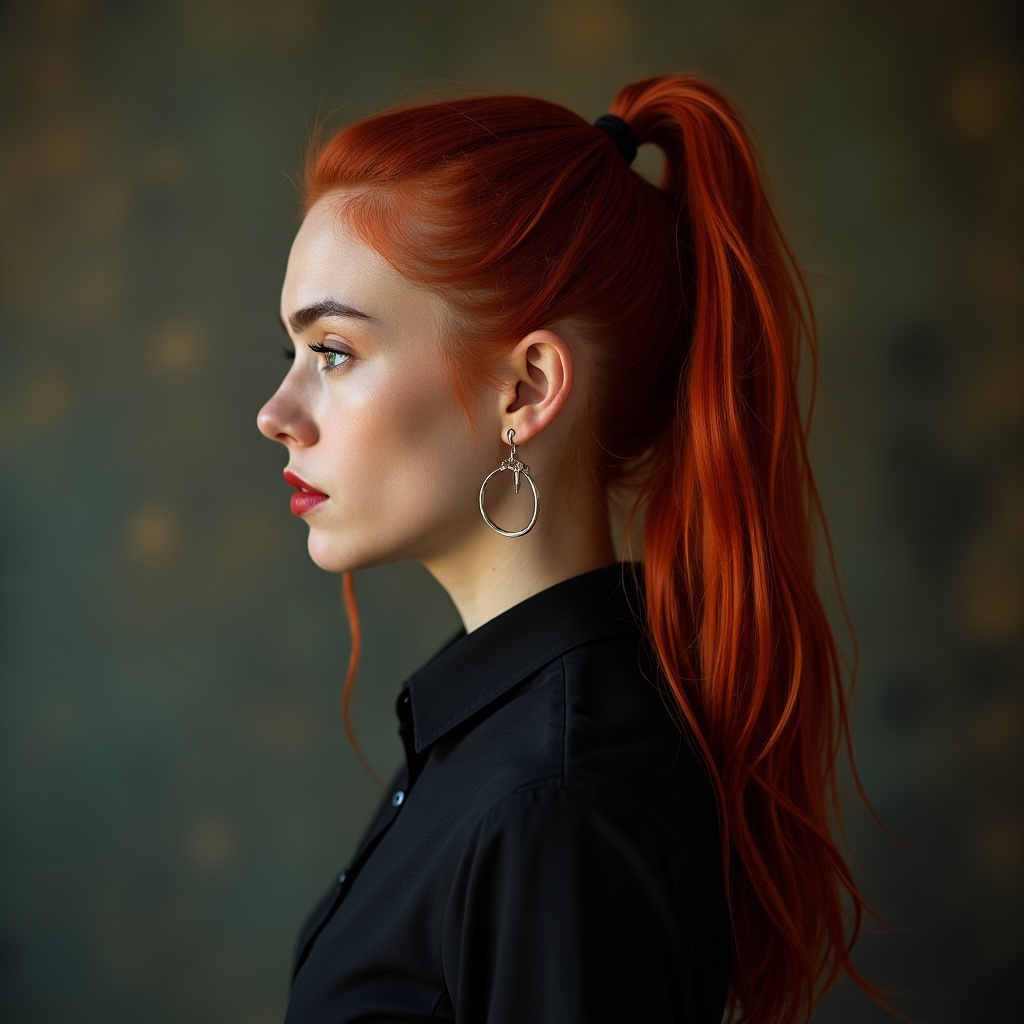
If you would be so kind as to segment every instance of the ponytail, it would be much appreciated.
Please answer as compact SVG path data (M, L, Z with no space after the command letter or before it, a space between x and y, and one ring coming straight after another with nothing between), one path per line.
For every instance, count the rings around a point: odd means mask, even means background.
M737 114L718 92L694 78L664 78L628 87L610 109L630 125L640 141L657 143L667 158L662 186L678 205L681 247L690 253L692 321L688 355L681 372L673 421L657 441L653 471L642 491L648 613L654 646L677 705L701 748L717 790L727 883L734 932L733 1007L745 1021L802 1020L843 968L862 981L849 960L864 904L830 833L829 812L838 813L834 766L848 727L838 650L814 583L813 530L820 526L830 558L832 550L808 458L807 429L798 406L799 348L806 341L812 361L812 387L817 374L816 340L806 289L765 195L750 142ZM854 920L848 937L844 896Z
M814 325L803 281L767 200L749 138L738 115L717 91L693 77L664 76L624 88L610 109L642 143L656 144L666 157L660 188L640 177L608 145L608 133L558 105L523 96L478 96L389 111L349 126L310 154L305 173L306 203L343 189L345 222L407 279L429 286L446 300L452 313L445 353L456 395L464 396L486 377L496 355L535 328L576 317L592 362L590 409L617 415L592 415L581 441L604 494L628 485L636 491L635 516L642 516L647 608L651 638L682 723L705 762L717 796L733 937L730 1018L758 1024L803 1020L843 969L872 994L849 957L866 906L831 834L830 817L838 816L835 765L849 738L840 656L815 584L815 531L819 529L834 570L832 549L808 459L807 430L798 402L799 356L805 345L817 375Z

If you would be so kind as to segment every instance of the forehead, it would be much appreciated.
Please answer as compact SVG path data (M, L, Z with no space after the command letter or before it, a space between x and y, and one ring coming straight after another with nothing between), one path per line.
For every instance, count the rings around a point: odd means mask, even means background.
M411 317L420 321L427 314L433 323L439 323L444 302L426 288L403 277L375 250L361 241L345 222L336 197L328 196L317 201L303 220L290 250L281 297L281 315L286 321L291 313L327 299L335 299L355 307L386 324L397 325Z

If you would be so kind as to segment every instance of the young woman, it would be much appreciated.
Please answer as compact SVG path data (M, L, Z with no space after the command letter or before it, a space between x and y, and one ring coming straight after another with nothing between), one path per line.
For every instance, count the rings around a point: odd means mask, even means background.
M821 519L798 401L798 350L815 346L801 280L768 203L746 130L727 100L700 79L668 75L626 87L593 126L562 107L530 97L474 97L393 110L349 126L310 153L305 174L305 217L291 250L280 303L295 362L259 416L260 431L287 446L292 511L307 521L309 554L321 568L344 573L400 559L419 559L453 598L466 630L402 686L396 707L407 761L348 865L301 933L287 1019L291 1023L435 1019L516 1024L616 1021L693 1022L803 1020L849 959L863 904L830 833L835 765L847 728L837 650L814 583L814 530ZM660 147L665 169L659 186L629 168L639 144Z

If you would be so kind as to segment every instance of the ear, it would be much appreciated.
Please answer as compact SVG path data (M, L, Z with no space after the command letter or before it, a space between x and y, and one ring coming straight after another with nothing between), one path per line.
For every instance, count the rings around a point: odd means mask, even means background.
M526 443L545 429L555 419L570 395L573 384L573 367L571 351L563 337L553 331L545 329L531 332L521 340L503 361L503 376L507 384L501 390L501 416L503 439L509 428L515 429L516 444Z

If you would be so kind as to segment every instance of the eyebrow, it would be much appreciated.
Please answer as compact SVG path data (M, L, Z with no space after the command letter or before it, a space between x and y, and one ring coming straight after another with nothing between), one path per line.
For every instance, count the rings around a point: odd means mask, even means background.
M321 319L326 317L345 318L377 322L376 318L345 303L332 299L325 299L306 306L289 315L288 322L294 333L300 333Z

